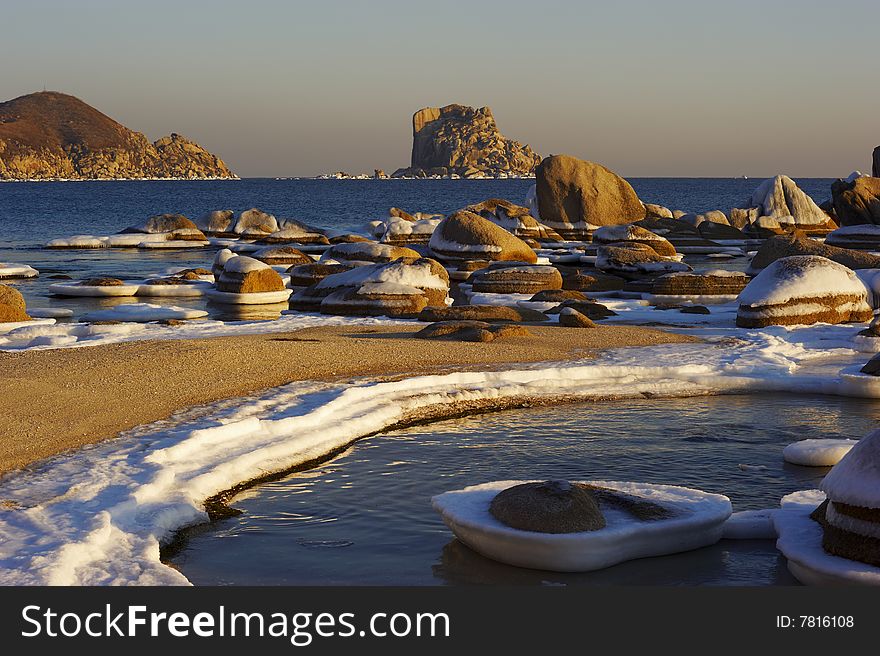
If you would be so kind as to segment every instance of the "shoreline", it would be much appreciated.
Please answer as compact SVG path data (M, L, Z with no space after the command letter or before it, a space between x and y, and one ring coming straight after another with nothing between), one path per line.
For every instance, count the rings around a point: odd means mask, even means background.
M148 340L63 349L0 353L0 364L6 374L0 388L0 415L5 417L0 434L0 476L66 451L111 439L121 432L164 419L189 408L253 394L293 382L312 381L340 381L350 378L403 376L494 369L539 362L565 362L591 358L604 349L700 341L694 337L653 329L623 326L602 326L590 329L567 329L554 326L528 326L534 336L490 343L415 340L410 335L423 326L397 325L318 327L286 332L172 340Z

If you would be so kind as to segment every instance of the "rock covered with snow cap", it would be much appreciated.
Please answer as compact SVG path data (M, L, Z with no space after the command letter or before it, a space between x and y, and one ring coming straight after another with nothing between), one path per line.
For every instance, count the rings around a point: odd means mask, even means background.
M532 263L537 262L537 256L530 246L511 233L479 215L463 210L459 210L442 220L433 233L429 241L429 249L442 260L468 260L473 259L517 261Z
M485 201L467 206L463 209L481 216L510 232L521 239L554 242L562 241L562 237L557 232L540 222L533 216L529 207L520 206L502 199L492 198Z
M366 241L360 242L335 244L321 255L321 262L330 263L336 262L346 264L358 265L390 262L402 258L411 258L416 259L421 256L416 250L403 247Z
M443 217L438 217L409 220L401 217L391 216L380 224L377 228L377 232L381 232L380 239L382 243L395 245L418 244L426 244Z
M233 210L214 210L206 213L200 217L195 222L196 226L206 234L215 235L225 235L231 233L234 220L234 214Z
M814 516L823 526L823 549L827 552L841 557L866 563L875 566L880 566L880 431L875 431L857 442L841 460L829 471L819 488L826 494L827 502L816 509Z
M826 245L840 248L871 251L875 251L880 250L880 225L870 224L860 224L856 225L847 225L837 229L827 235L825 242Z
M285 265L292 266L312 263L313 261L309 256L290 245L276 245L265 247L251 253L251 257L270 265Z
M754 328L776 325L800 325L818 323L836 323L869 321L873 313L868 301L866 288L853 271L842 265L820 256L807 255L783 258L772 263L750 282L738 297L739 306L736 323L738 327Z
M217 291L236 294L245 294L282 291L285 289L281 276L267 264L256 259L246 256L233 256L224 262L222 271L215 284Z
M558 270L551 266L522 264L517 266L507 266L482 269L473 274L469 281L474 292L497 293L507 294L511 293L526 294L534 294L543 290L558 290L562 288L562 277Z
M674 258L660 255L650 246L642 243L632 242L619 242L612 244L604 244L599 246L595 265L597 269L627 278L653 276L673 272L690 271L691 267Z
M297 292L291 300L291 308L305 311L318 310L325 314L405 317L415 316L428 305L446 306L449 287L448 274L441 264L429 258L406 258L380 264L365 265L324 277L313 285Z
M649 246L660 256L668 257L677 255L675 247L665 238L640 226L632 224L624 224L622 225L605 226L593 232L593 242L599 244L632 243L637 243Z
M762 226L758 221L762 216L775 221L781 230L800 229L807 232L829 232L837 227L833 221L806 193L802 191L792 179L783 174L761 182L743 206L747 209L757 209L756 216L751 217L750 226L768 228L767 224Z
M252 208L242 212L236 220L233 232L238 235L245 236L264 236L269 235L278 231L279 227L276 217L256 208Z

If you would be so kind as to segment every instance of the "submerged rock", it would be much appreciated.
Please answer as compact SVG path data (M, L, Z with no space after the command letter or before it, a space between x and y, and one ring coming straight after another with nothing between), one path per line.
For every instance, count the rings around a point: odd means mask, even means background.
M506 525L520 530L547 533L569 533L595 531L606 527L606 522L598 503L591 492L583 486L560 480L553 480L539 483L527 483L514 486L500 492L494 497L489 507L489 512L498 520Z

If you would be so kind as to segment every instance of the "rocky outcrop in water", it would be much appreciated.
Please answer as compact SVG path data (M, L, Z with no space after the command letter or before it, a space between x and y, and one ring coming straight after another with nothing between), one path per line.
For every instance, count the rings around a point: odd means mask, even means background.
M500 133L490 108L484 107L477 109L463 105L453 104L439 108L427 107L419 110L413 116L413 144L410 168L396 170L392 177L421 177L457 175L463 177L511 177L532 175L541 158L528 146L507 138Z
M0 179L22 180L75 179L185 178L192 179L236 177L220 158L179 134L171 134L152 143L141 133L132 131L75 97L55 92L40 92L20 97L0 104Z

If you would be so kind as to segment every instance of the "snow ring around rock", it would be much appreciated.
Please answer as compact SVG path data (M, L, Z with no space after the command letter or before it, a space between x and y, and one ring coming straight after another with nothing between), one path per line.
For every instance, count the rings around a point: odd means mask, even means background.
M95 285L97 286L83 285L77 282L75 283L60 283L49 285L48 290L51 294L62 296L81 297L119 297L134 296L140 287L140 284L127 284L111 286Z
M224 292L213 289L208 289L205 293L209 299L217 303L239 305L257 305L281 303L287 301L294 290L286 289L278 291L262 292L242 293Z
M489 505L497 493L512 486L533 481L497 481L448 492L432 497L432 504L456 537L469 547L490 558L515 566L555 571L591 571L608 567L632 559L676 553L711 545L721 539L724 525L732 510L729 499L724 496L676 486L624 482L584 481L589 484L606 487L622 493L638 496L676 512L674 518L640 521L619 510L603 508L607 524L606 528L591 532L551 534L517 530L504 525L490 514Z
M787 445L783 451L783 457L786 462L796 465L818 467L828 467L836 465L857 442L857 440L845 439L806 439Z
M817 489L792 493L782 498L780 510L772 517L778 534L777 549L788 559L788 569L801 583L812 585L880 585L880 568L827 553L822 547L823 533L821 525L810 518L810 514L826 499L825 495Z
M207 311L175 306L166 306L144 303L134 303L132 304L121 304L109 309L92 312L87 314L83 317L83 321L111 321L115 320L127 322L145 322L175 319L191 319L204 317L208 315Z

